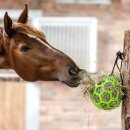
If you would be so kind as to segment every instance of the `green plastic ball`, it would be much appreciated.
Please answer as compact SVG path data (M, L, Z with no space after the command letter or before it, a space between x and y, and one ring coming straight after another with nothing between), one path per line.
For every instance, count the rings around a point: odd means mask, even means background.
M121 88L122 88L121 84L119 80L116 76L106 76L105 80L104 81L94 85L92 88L90 95L90 97L94 105L98 108L104 110L110 110L115 109L120 105L122 98L122 92Z

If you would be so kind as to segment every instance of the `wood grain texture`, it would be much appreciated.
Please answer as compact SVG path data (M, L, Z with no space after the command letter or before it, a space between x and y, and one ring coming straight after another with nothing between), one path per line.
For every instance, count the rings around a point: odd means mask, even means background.
M25 105L25 88L23 84L24 83L8 82L0 82L0 130L24 130L25 123L24 122L24 118L25 109L24 111Z
M123 50L124 54L123 67L123 76L125 87L125 88L124 92L127 97L123 100L122 105L122 130L130 130L130 32L129 30L125 32L124 47L124 52Z

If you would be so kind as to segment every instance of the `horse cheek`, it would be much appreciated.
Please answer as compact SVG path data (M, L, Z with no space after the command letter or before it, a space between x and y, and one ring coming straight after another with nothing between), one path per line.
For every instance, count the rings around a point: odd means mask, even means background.
M37 68L31 63L26 59L23 58L16 55L15 55L13 59L13 63L14 69L19 76L23 79L27 81L36 81L37 79L37 75L36 71L37 73Z

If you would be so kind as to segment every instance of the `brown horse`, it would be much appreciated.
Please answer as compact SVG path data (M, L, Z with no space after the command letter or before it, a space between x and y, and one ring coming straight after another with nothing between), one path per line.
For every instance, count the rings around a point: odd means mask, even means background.
M47 41L45 34L32 27L28 24L28 8L26 4L25 7L19 18L17 22L12 22L12 20L9 16L7 12L5 13L4 20L4 27L0 29L0 68L13 69L15 70L18 75L22 78L27 81L36 81L41 80L50 81L54 81L58 80L72 87L75 87L79 85L80 81L85 73L85 71L80 69L77 66L72 59L60 51L51 46Z

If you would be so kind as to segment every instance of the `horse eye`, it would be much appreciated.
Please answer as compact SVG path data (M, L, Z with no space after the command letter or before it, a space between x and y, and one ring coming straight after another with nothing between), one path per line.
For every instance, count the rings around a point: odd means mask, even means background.
M20 51L25 52L29 51L30 49L30 48L26 46L22 46L20 49Z

